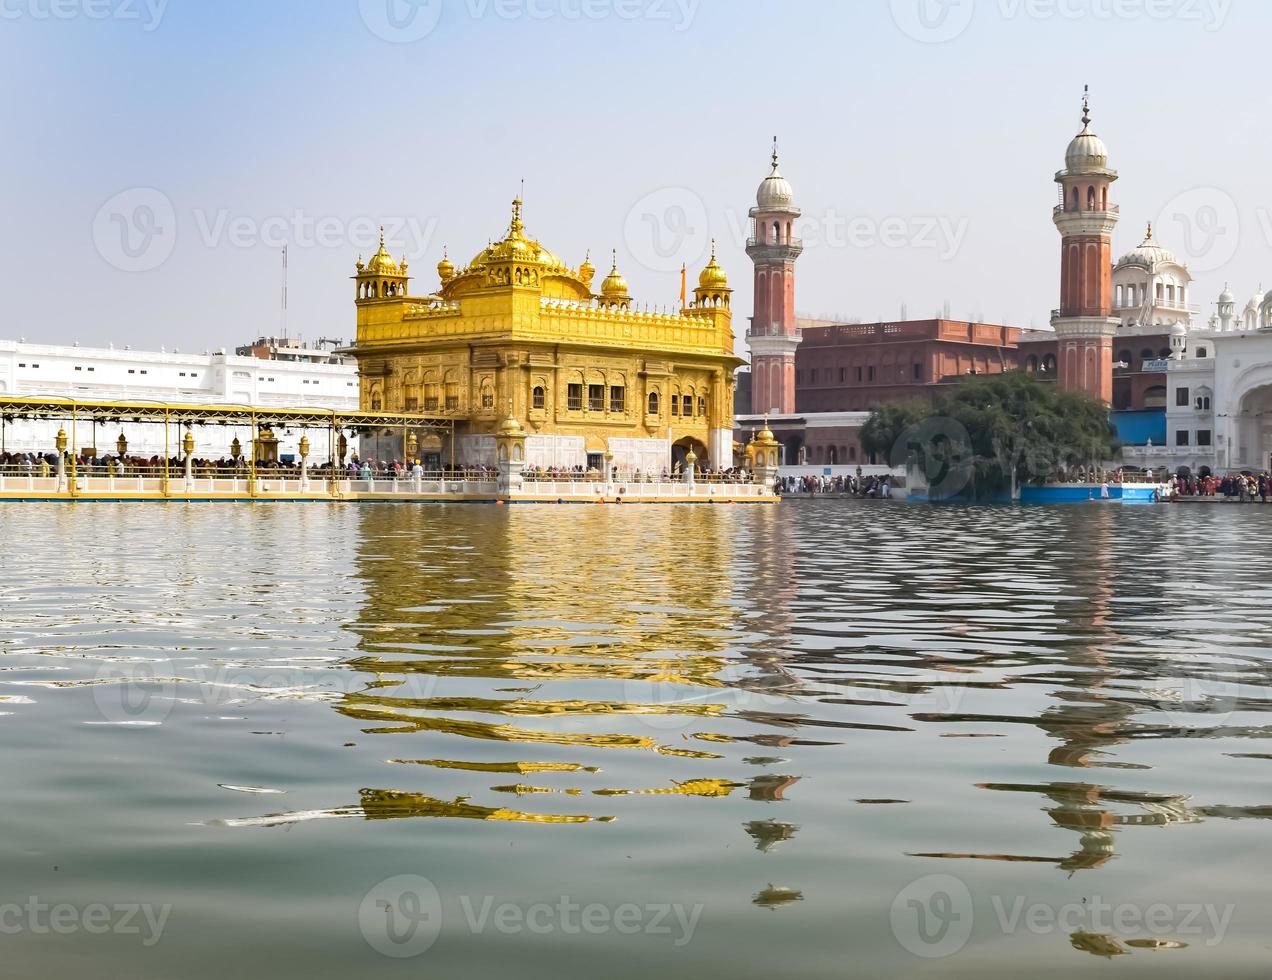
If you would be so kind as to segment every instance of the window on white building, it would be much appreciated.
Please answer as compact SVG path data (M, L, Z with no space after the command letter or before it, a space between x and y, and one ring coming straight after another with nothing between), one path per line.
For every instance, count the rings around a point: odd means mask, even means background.
M1211 430L1198 430L1197 435L1197 445L1200 447L1207 447L1211 446L1212 438Z
M1177 430L1176 435L1176 447L1188 447L1190 444L1190 432L1187 430Z

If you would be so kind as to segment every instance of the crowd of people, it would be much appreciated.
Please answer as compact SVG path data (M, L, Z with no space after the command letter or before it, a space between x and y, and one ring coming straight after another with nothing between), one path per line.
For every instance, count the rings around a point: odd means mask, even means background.
M582 466L568 467L548 467L528 466L523 471L523 481L537 483L562 482L597 482L605 479L602 472ZM647 484L683 481L685 475L678 465L669 470L665 468L660 472L645 472L639 469L632 471L613 466L610 478L611 482ZM751 479L750 473L740 469L719 470L695 467L695 480L699 482L718 483L748 483Z
M1175 476L1169 481L1167 494L1171 497L1196 497L1223 498L1244 503L1258 501L1266 504L1272 494L1272 474L1266 472L1259 474L1247 473L1220 477L1212 474L1204 475Z
M428 476L450 479L495 480L498 471L490 467L467 467L447 466L425 469L420 460L373 461L360 459L356 454L349 461L309 464L307 474L316 479L402 480ZM64 455L65 472L87 477L159 477L166 471L173 477L184 473L185 461L183 457L169 457L166 462L162 456L74 455L68 453ZM0 452L0 473L20 476L49 477L57 473L58 453ZM191 464L194 475L199 478L246 476L252 468L245 456L217 458L193 458ZM282 478L300 479L302 468L299 461L258 460L254 466L258 474Z
M865 499L890 499L892 495L892 479L888 477L842 475L836 476L809 475L800 477L790 476L781 478L777 481L776 490L782 495L835 495L850 496Z

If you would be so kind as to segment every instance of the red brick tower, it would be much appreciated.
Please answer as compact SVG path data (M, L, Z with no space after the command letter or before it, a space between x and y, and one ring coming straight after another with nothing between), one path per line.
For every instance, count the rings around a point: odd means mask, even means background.
M791 414L795 413L795 352L801 340L795 313L795 264L803 250L802 242L794 236L795 223L802 212L793 205L792 185L779 173L776 137L774 139L771 174L762 182L757 194L757 205L749 211L753 222L753 236L748 242L747 251L755 266L754 308L748 338L752 368L752 409L754 413Z
M1104 143L1090 128L1089 100L1084 96L1083 129L1068 146L1065 168L1054 177L1060 188L1061 203L1054 209L1054 222L1062 236L1061 307L1052 315L1059 346L1058 381L1065 389L1082 391L1111 404L1113 388L1113 340L1119 321L1110 318L1112 309L1112 252L1111 235L1119 219L1119 208L1110 203L1110 188L1119 175L1108 167L1108 152Z

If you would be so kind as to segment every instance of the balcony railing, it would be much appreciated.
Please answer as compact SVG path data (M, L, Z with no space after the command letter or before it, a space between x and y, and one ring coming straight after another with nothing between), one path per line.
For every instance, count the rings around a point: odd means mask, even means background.
M1054 214L1059 215L1064 213L1077 214L1100 213L1109 213L1120 214L1120 205L1109 205L1105 207L1094 207L1084 206L1078 209L1072 209L1063 204L1059 204L1053 210Z
M798 248L803 249L803 242L801 238L794 238L783 241L774 241L770 239L766 239L748 238L746 244L747 249L759 246L772 246Z

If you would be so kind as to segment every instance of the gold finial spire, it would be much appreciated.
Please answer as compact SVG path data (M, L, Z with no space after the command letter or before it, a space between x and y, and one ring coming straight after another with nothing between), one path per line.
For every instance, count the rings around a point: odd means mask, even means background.
M518 197L513 200L513 211L510 232L511 236L516 237L522 235L524 228L522 217L523 203L522 198Z
M384 250L385 244L385 229L382 224L380 227L380 248Z
M773 138L772 161L772 169L775 174L778 169L779 160L778 149L778 138L776 134Z
M1153 226L1151 220L1147 225L1147 229L1146 242L1153 242Z
M1082 120L1084 128L1084 132L1089 129L1091 119L1090 114L1089 85L1084 85L1083 108L1083 115Z

